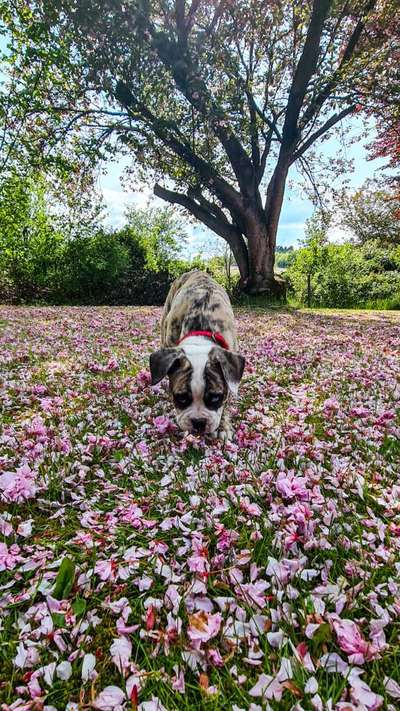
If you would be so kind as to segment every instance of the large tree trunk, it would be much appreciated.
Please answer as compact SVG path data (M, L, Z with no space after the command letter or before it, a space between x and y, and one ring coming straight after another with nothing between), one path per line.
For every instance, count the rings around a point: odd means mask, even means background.
M248 252L249 276L244 290L251 294L263 294L274 297L284 297L286 292L284 280L275 276L274 269L276 240L280 214L282 207L287 171L286 164L283 169L277 166L268 189L265 210L260 203L258 189L255 190L255 198L251 210L246 212L245 225Z
M276 276L274 271L276 240L289 165L288 159L284 156L277 164L268 187L265 209L261 209L260 203L255 203L256 209L252 210L251 219L247 221L247 240L249 259L249 277L246 288L247 292L253 294L264 294L274 297L283 298L286 293L286 286L284 280ZM259 197L258 189L255 195Z
M229 222L226 214L219 205L211 201L194 188L185 195L165 188L157 183L154 187L155 195L173 204L178 204L189 210L193 215L227 242L233 254L240 273L239 288L246 293L255 295L262 294L272 297L283 298L286 292L284 280L275 276L274 269L276 238L289 164L287 158L278 163L268 187L266 205L263 207L257 183L249 179L245 194L236 194L235 199L217 194L223 207L231 214L232 222Z
M274 297L283 297L285 294L285 285L282 279L277 278L274 273L275 251L275 235L269 234L265 224L261 223L254 228L247 238L249 258L249 277L244 289L248 294L263 294Z
M270 247L270 243L265 225L261 224L254 226L251 233L247 237L249 257L249 278L247 288L248 293L259 293L269 291L274 281L274 254Z
M249 280L249 276L251 272L249 261L249 253L244 240L242 239L234 239L226 240L231 250L240 273L240 284L241 290L245 288Z

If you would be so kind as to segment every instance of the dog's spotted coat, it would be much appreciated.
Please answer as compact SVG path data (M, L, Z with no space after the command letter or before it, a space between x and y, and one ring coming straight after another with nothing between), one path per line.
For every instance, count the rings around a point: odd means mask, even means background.
M234 315L228 296L224 289L208 275L200 271L193 271L183 275L173 283L165 303L161 323L161 350L151 355L150 362L153 385L168 374L170 383L170 389L175 407L178 425L184 430L212 435L227 439L232 435L226 405L230 394L236 394L244 366L244 358L237 353L237 340ZM193 331L208 331L221 333L230 349L226 351L209 338L201 336L189 336L180 345L180 340Z

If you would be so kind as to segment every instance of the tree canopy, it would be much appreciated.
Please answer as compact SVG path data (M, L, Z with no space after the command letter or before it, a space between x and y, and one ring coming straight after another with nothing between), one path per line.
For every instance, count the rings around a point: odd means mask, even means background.
M389 159L388 167L394 169L388 177L388 182L396 191L398 200L400 195L400 179L397 170L400 165L400 28L399 15L398 10L381 24L378 31L384 45L389 43L390 53L385 60L383 82L370 81L365 88L365 92L362 98L365 112L375 117L376 121L377 137L371 142L371 157L384 157Z
M94 161L118 150L134 155L130 175L134 186L153 181L155 195L182 207L228 242L239 266L243 286L254 292L272 288L276 236L288 172L295 162L311 179L314 146L357 109L366 91L372 92L383 79L392 53L392 34L385 32L396 10L396 0L318 1L307 3L284 0L206 0L125 0L15 0L12 5L2 0L2 17L10 37L9 60L12 122L29 130L19 133L23 152L38 148L48 161L58 161L58 148L62 144L64 159L92 166ZM8 100L7 90L3 97L3 108Z
M400 244L400 201L398 192L394 189L387 189L373 181L366 181L363 186L352 194L343 193L338 203L340 223L349 229L356 244L362 244L374 240L377 244L385 246Z

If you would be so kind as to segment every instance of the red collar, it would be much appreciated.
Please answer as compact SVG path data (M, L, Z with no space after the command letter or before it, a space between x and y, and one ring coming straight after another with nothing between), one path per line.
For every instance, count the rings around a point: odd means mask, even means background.
M209 338L214 341L224 349L229 350L229 346L227 342L221 333L203 330L205 331L200 330L198 331L191 331L184 336L178 341L178 345L184 340L190 337L195 336L201 336Z

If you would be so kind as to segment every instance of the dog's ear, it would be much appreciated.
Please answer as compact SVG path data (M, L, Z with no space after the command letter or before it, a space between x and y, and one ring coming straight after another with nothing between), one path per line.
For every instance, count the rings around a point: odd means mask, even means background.
M231 394L235 397L237 396L239 384L243 374L245 363L245 359L242 355L227 350L220 347L214 347L210 353L210 358L216 360L220 366L224 378Z
M183 352L181 349L173 348L163 348L150 355L151 384L155 385L161 381L165 376L169 374L178 363L178 361L182 358Z

